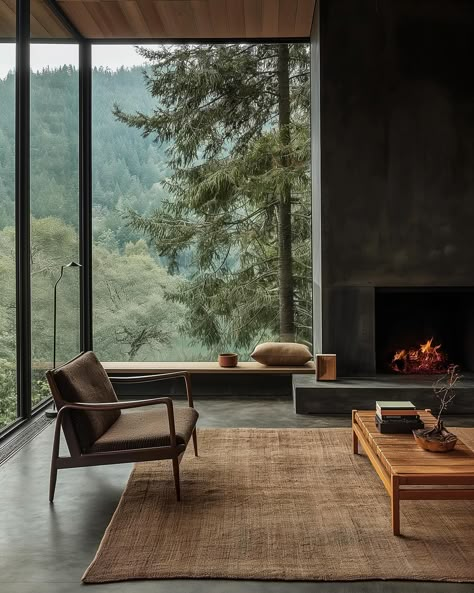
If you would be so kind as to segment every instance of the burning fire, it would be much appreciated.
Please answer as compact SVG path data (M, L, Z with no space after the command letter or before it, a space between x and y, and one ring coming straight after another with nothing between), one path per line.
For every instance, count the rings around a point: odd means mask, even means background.
M445 373L449 366L446 354L441 351L441 344L433 346L433 337L417 348L407 349L403 349L396 352L391 362L391 369L399 373L410 374L432 374Z

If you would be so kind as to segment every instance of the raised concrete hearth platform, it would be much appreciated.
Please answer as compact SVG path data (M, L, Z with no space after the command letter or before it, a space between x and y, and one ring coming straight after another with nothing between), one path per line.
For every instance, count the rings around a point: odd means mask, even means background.
M293 397L295 412L301 414L326 414L349 413L354 409L370 409L375 408L375 400L410 400L420 409L437 409L437 400L433 392L433 386L436 376L414 376L380 375L376 377L356 378L341 378L336 381L318 382L314 375L293 375ZM456 398L449 408L447 413L457 414L474 413L474 374L463 376L456 388Z

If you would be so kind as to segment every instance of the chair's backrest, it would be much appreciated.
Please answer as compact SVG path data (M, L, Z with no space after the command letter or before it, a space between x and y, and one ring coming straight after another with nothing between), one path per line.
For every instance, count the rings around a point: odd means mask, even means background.
M102 403L118 401L115 392L106 372L93 352L88 351L81 354L62 366L48 372L47 376L56 405L58 410L67 403ZM87 450L99 437L103 435L120 416L120 410L86 412L73 410L70 413L71 423L82 451ZM69 449L71 448L68 438Z

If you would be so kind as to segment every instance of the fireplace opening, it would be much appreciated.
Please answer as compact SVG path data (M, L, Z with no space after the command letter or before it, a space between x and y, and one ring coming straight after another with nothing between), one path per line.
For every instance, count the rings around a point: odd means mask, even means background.
M376 288L375 293L375 330L376 368L378 373L435 375L445 372L450 365L457 364L463 372L474 372L474 288L426 288Z

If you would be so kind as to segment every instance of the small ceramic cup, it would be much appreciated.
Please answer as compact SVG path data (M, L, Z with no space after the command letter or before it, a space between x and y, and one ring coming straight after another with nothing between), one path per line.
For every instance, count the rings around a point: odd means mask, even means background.
M236 367L238 363L238 355L234 353L222 353L218 355L218 363L220 366L225 368Z

